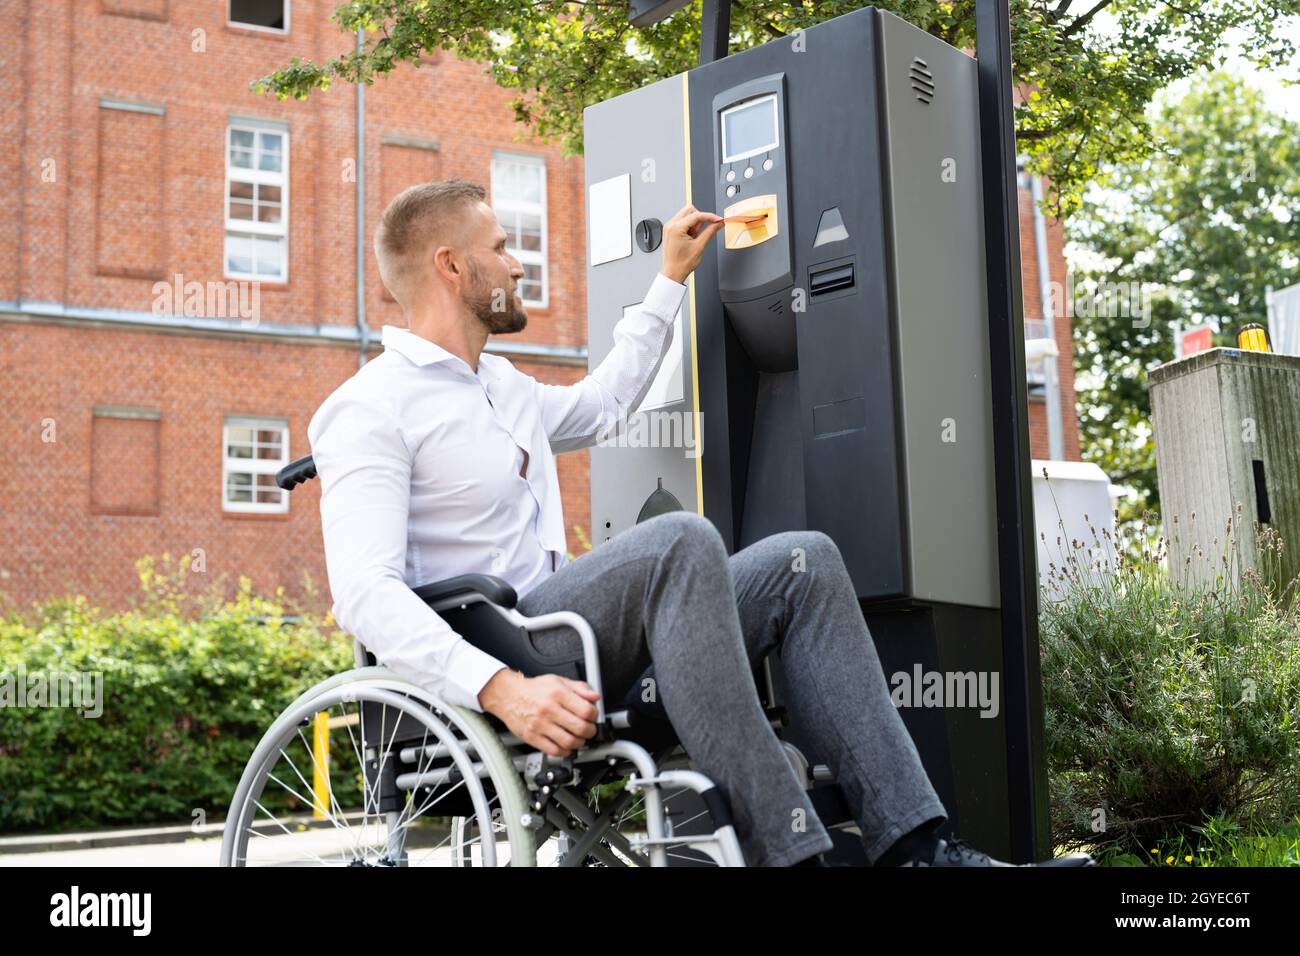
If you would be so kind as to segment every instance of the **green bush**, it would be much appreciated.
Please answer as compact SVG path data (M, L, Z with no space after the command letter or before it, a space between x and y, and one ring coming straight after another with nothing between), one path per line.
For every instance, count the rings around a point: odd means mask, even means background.
M1163 567L1167 556L1164 538L1134 554L1106 533L1089 548L1077 541L1063 542L1066 554L1049 568L1050 579L1041 607L1041 644L1047 744L1056 844L1068 847L1087 845L1143 857L1155 845L1193 836L1208 817L1224 814L1259 828L1281 828L1294 821L1300 799L1300 618L1290 600L1294 586L1280 593L1253 569L1220 568L1214 585L1192 590L1173 583ZM1282 544L1272 532L1255 528L1264 562L1275 559ZM1240 515L1223 530L1230 537L1239 533ZM1048 599L1062 586L1069 591L1063 599Z
M210 821L222 818L253 746L284 707L315 682L352 665L351 639L334 628L329 618L307 613L286 618L282 592L273 601L253 596L245 578L231 601L184 599L146 560L139 565L145 596L138 609L106 615L80 597L50 602L24 618L12 613L0 623L0 674L102 674L102 715L88 718L82 710L52 706L0 707L0 831L77 829L119 824L190 823L198 810Z

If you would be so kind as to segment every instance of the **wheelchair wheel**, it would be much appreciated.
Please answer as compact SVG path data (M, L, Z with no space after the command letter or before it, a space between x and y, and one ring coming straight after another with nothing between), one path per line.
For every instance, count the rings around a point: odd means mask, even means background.
M237 788L226 823L221 853L221 865L446 866L456 865L531 866L535 858L535 837L525 825L526 799L519 776L496 735L478 713L441 704L420 689L378 668L364 668L330 679L300 697L272 725L254 751ZM456 818L471 820L475 836L457 835Z

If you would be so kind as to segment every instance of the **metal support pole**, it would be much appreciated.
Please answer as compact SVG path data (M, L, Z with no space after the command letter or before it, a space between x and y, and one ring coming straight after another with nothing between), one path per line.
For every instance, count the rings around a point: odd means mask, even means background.
M725 58L729 51L729 39L731 0L703 0L701 40L699 61L701 65Z
M365 112L364 83L356 83L355 88L355 178L355 319L358 331L358 368L363 367L367 361L370 341L370 336L366 313L365 272L366 227L365 206ZM363 31L359 28L356 32L356 50L359 56L364 50Z
M976 0L976 28L990 354L1003 657L1003 680L1007 743L1008 796L1012 810L1009 825L1012 861L1026 863L1050 855L1050 816L1042 722L1033 716L1041 713L1042 693L1039 651L1037 584L1029 452L1023 307L1019 255L1019 219L1012 89L1009 0Z

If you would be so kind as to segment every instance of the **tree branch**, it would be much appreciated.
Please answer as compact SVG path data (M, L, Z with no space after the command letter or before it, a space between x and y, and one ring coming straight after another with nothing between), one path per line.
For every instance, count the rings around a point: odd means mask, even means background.
M776 38L785 38L788 34L778 28L765 18L762 21L763 28L771 35ZM732 0L733 6L738 9L744 10L748 12L747 8L738 0Z
M1122 473L1108 475L1110 482L1117 485L1135 478L1143 476L1149 473L1150 469L1146 467L1138 467Z
M1037 141L1053 137L1078 126L1081 116L1077 113L1071 113L1061 122L1045 129L1016 130L1016 140Z
M1238 25L1239 21L1204 14L1197 10L1192 10L1183 8L1166 0L1163 0L1165 6L1192 19L1197 19L1206 22L1213 23L1225 28L1234 27Z
M1100 0L1093 7L1084 14L1071 21L1059 34L1060 38L1068 37L1084 26L1099 12L1110 4L1113 0Z
M1051 23L1058 22L1067 12L1073 0L1059 0L1057 6L1051 10L1048 18Z
M1056 135L1068 127L1067 125L1059 125L1045 129L1016 130L1016 139L1019 141L1036 141L1046 139Z

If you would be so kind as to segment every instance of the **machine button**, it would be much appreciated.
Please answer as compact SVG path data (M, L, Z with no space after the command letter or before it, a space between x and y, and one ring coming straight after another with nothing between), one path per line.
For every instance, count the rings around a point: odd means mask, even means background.
M747 179L752 178L754 171L752 166L747 166L744 171L744 177Z
M734 185L728 185L726 191L726 195L729 197L733 197L737 191L737 187Z
M764 160L762 167L764 171L769 171L773 168L774 162L770 157Z
M726 182L734 182L736 174L734 169L729 169L726 174Z

